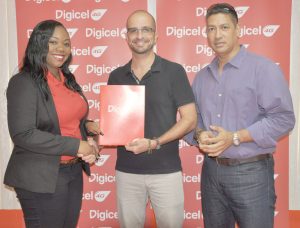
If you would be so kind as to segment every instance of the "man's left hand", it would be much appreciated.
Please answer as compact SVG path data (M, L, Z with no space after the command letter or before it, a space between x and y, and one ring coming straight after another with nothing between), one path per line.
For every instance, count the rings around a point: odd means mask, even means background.
M223 128L219 126L210 126L211 130L215 132L216 134L216 136L211 138L207 138L205 141L207 142L204 144L199 143L199 148L204 152L208 154L208 156L215 157L219 155L232 145L233 141L232 142L233 137L233 133L229 131L227 131Z

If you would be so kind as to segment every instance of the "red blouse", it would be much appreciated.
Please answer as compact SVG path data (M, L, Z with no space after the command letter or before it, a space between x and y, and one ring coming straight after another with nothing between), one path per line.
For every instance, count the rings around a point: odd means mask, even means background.
M80 131L80 120L83 118L87 111L87 105L85 101L79 93L69 90L64 84L64 77L60 71L60 76L62 81L57 80L49 71L47 77L49 87L53 98L56 110L58 117L60 130L62 136L68 136L77 138L82 139ZM72 156L65 156L61 156L61 160L65 160L72 159Z

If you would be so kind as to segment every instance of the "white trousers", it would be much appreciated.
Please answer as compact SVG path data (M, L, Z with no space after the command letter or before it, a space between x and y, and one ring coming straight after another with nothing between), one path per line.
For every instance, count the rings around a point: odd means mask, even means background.
M182 172L178 172L167 174L156 174L150 175L138 174L134 174L116 171L117 200L118 208L118 216L121 228L144 228L146 206L149 199L154 210L156 221L157 228L181 228L184 220L184 197L182 177Z

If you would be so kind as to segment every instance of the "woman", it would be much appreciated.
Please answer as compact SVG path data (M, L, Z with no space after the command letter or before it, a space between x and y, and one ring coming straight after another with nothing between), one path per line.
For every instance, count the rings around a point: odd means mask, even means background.
M98 155L98 149L94 142L86 142L86 125L91 124L86 121L88 110L88 104L82 92L73 75L68 68L72 58L70 38L66 29L61 23L53 20L47 20L41 22L34 28L26 48L24 60L19 73L12 77L9 83L7 91L8 123L11 138L14 143L13 151L5 174L4 183L15 188L19 200L23 211L26 227L58 228L63 227L69 228L76 227L81 207L83 185L82 168L89 176L90 172L89 163L93 163Z

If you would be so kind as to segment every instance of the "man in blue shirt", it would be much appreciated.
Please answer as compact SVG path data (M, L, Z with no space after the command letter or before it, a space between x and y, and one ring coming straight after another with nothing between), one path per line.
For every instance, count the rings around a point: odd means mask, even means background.
M274 211L276 198L274 186L274 163L272 154L275 150L278 139L287 134L294 127L295 119L290 92L281 70L275 63L263 57L249 52L239 44L240 29L236 11L231 5L224 3L212 5L207 11L206 20L208 45L214 50L216 56L211 63L197 74L193 84L193 90L198 108L198 127L194 135L190 134L186 137L188 142L196 144L196 140L202 152L206 153L202 171L201 189L202 195L202 206L205 226L210 228L219 227L232 228L237 221L239 227L272 228L274 221Z

